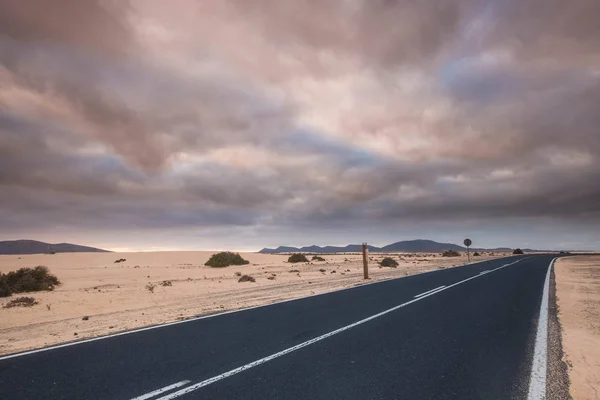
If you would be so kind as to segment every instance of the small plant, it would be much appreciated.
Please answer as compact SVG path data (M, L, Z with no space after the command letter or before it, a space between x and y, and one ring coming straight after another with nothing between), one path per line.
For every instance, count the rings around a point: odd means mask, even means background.
M298 253L294 253L296 254L292 254L288 259L288 262L291 263L307 262L309 261L304 254Z
M480 255L480 253L476 252L472 255L475 257L479 257Z
M301 270L293 269L288 272L293 273L299 273L300 271Z
M320 272L325 273L326 271L326 269L319 269Z
M513 251L513 255L523 255L524 253L522 249L518 248L517 248Z
M460 253L454 250L448 250L443 253L442 252L442 257L459 257L460 255Z
M173 281L167 280L160 282L160 285L164 287L169 286L169 287L172 286L172 282Z
M242 275L238 281L239 282L254 282L256 281L254 277L247 275Z
M326 260L322 257L315 255L314 255L311 260L312 261L324 261Z
M127 260L123 258L120 259L116 260L115 259L114 263L119 263L124 262Z
M0 297L7 297L11 296L12 293L9 286L7 281L6 276L0 273Z
M397 261L390 257L385 257L380 263L381 266L386 267L397 268L399 264L398 263Z
M51 311L51 304L46 304L46 307L48 311Z
M55 286L61 284L55 275L50 274L48 268L44 266L38 266L34 268L22 268L16 271L12 271L6 274L0 274L0 297L7 297L14 293L18 293L49 290L49 291L53 290Z
M23 307L31 307L35 305L40 304L32 297L19 297L17 298L12 300L4 306L4 308Z
M155 290L156 285L151 283L148 283L145 287L146 289L152 293L154 293L154 288Z
M234 275L238 277L239 277L243 274L242 273L238 271L237 273L236 271Z
M231 265L244 265L249 264L249 261L243 259L238 253L228 252L222 252L213 254L210 258L205 264L207 266L219 268L224 267Z

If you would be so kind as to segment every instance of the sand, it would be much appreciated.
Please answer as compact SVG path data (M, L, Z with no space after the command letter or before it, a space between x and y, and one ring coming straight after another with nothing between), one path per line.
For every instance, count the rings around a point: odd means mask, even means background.
M555 265L557 303L559 310L559 318L562 328L564 359L569 367L570 389L571 396L576 400L600 399L600 256L578 256L558 259Z
M363 278L361 254L323 255L325 262L291 264L287 262L288 256L253 253L241 253L251 264L221 268L211 268L203 265L214 252L140 252L136 253L69 253L50 255L0 255L0 272L4 273L23 267L47 266L63 283L53 291L29 293L40 303L30 308L1 308L12 299L23 294L0 298L0 355L157 324L175 321L218 312L237 309L346 288L370 282L466 264L466 257L443 258L438 254L392 254L400 264L398 268L381 268L375 263L384 256L377 253L371 254L370 268L371 280L365 282ZM236 273L252 275L257 281L239 283ZM507 255L498 253L491 257L488 253L474 259L480 261ZM146 288L148 284L155 285L153 292ZM122 258L127 260L119 264L113 261ZM161 286L164 281L170 281L171 286Z

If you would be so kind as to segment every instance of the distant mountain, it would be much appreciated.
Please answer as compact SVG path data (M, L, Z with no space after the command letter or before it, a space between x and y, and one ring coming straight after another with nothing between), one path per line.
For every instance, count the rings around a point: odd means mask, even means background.
M430 240L426 240L418 239L419 240L401 241L382 247L380 251L399 252L440 252L448 250L462 251L466 251L466 248L455 244L447 243L441 243Z
M43 242L31 240L16 240L12 241L0 241L0 254L8 255L15 254L34 254L54 252L55 253L82 252L109 252L109 251L96 248L66 243L51 244Z
M264 248L258 252L260 253L285 253L294 252L317 253L326 253L349 252L358 252L362 251L362 245L355 244L351 244L343 247L339 246L328 246L322 247L314 245L299 248L295 247L281 246L275 249ZM367 245L369 251L381 251L378 247Z
M466 247L450 243L441 243L430 240L425 240L420 239L416 240L401 241L382 247L368 246L369 251L376 252L429 252L433 253L442 252L447 250L466 251ZM259 253L289 253L293 252L316 253L329 253L352 252L358 252L362 251L362 245L352 244L345 246L328 246L322 247L314 245L299 248L286 246L281 246L275 249L265 248L259 251ZM485 249L481 248L470 248L474 251L513 251L509 248ZM524 251L535 251L526 248Z
M311 246L299 248L297 251L304 252L317 252L322 253L345 252L358 252L362 251L362 245L356 244L353 244L342 247L338 246L327 246L323 247L315 246ZM377 247L368 245L367 248L371 251L376 251L380 250Z

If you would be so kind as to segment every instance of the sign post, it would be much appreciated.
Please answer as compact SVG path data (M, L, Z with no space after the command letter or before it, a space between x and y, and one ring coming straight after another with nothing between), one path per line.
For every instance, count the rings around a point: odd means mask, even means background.
M368 266L368 256L367 251L368 253L367 244L368 243L362 243L362 249L363 263L364 275L364 279L369 279Z
M470 264L470 251L469 247L471 246L472 242L469 238L468 238L464 240L464 245L467 247L468 261Z

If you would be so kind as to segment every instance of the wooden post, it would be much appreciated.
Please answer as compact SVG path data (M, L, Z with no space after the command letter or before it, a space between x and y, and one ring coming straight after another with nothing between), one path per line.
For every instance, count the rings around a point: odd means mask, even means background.
M362 243L363 266L364 270L364 279L369 279L368 268L368 254L367 243Z

